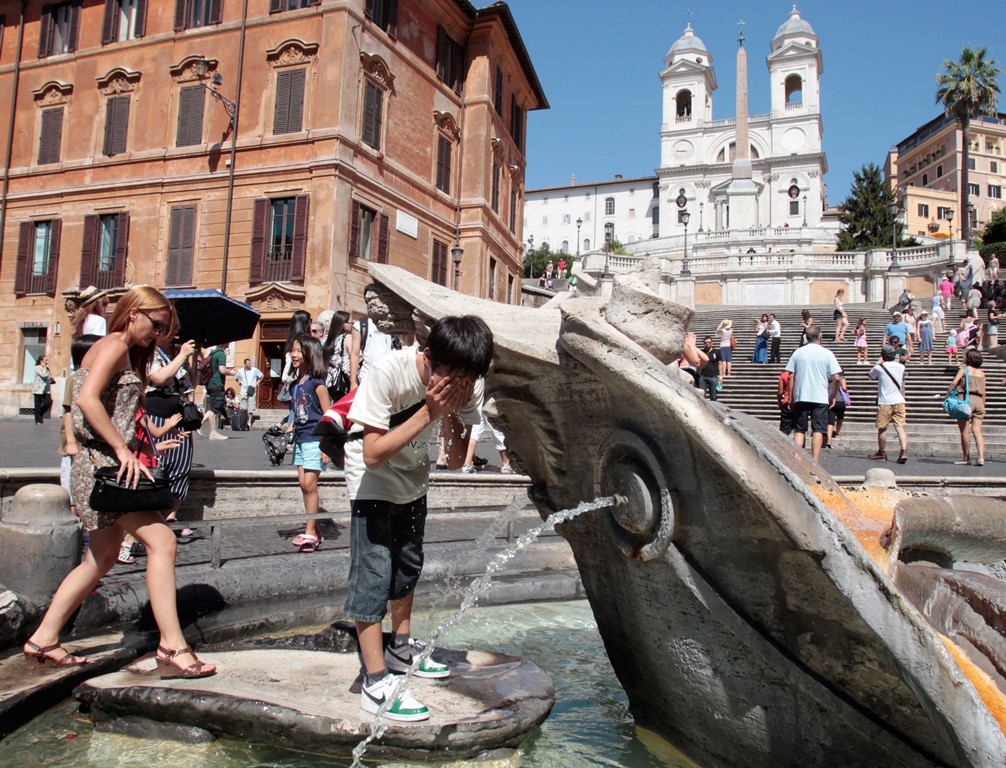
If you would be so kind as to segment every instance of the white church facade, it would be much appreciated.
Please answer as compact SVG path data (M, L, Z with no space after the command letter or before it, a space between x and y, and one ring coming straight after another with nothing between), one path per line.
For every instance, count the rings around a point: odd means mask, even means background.
M937 275L950 261L950 243L898 250L896 263L890 250L876 249L863 253L837 253L838 211L827 206L824 177L828 167L822 144L821 91L823 60L817 35L795 7L772 39L766 61L770 83L770 112L749 116L747 52L743 32L738 40L736 110L734 118L714 119L713 100L718 85L712 55L689 24L667 53L661 73L662 123L660 129L660 163L653 176L527 190L525 198L525 241L536 247L547 241L552 250L584 255L577 266L584 291L607 293L611 275L649 258L659 263L661 294L682 304L777 305L830 303L838 288L846 289L847 301L888 302L907 286L918 296L931 295ZM612 238L623 245L628 255L597 252Z

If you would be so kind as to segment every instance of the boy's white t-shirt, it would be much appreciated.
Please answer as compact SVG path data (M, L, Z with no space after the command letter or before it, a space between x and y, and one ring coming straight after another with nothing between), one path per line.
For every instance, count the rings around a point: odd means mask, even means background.
M427 494L429 475L429 444L436 421L433 421L400 451L377 469L367 469L363 457L363 439L351 439L346 442L344 468L349 499L385 500L398 504L407 504ZM378 361L358 388L348 415L353 424L349 434L355 436L363 431L364 425L385 430L390 429L390 419L394 415L426 399L426 386L420 377L416 362L417 352L413 348L395 351ZM480 424L484 385L484 379L476 380L473 396L465 408L457 414L465 425Z

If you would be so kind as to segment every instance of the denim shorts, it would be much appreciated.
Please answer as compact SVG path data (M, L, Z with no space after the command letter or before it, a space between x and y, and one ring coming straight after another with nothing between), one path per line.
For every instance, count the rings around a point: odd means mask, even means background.
M350 539L350 564L347 592L342 617L354 621L375 623L382 621L387 612L388 601L403 599L415 590L424 562L423 543L427 510L426 495L408 504L398 504L382 500L353 500Z
M295 442L293 458L292 462L294 466L303 466L305 470L322 471L322 466L320 446L320 441L314 441L312 442Z

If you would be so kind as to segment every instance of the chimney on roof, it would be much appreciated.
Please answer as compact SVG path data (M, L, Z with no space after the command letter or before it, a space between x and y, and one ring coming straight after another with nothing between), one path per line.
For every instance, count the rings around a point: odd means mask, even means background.
M571 186L576 186L576 176L575 174L571 174Z

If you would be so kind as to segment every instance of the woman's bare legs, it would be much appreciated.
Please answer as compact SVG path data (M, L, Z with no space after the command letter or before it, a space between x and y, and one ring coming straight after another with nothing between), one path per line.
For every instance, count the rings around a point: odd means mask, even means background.
M175 560L177 549L177 540L170 528L164 524L160 512L135 512L119 518L118 524L143 544L147 551L146 583L151 609L160 633L160 645L170 650L176 650L187 646L178 617L176 599ZM173 658L180 668L184 669L198 661L192 653L186 653ZM207 671L215 666L206 664Z
M90 531L88 549L83 561L66 576L59 586L39 626L28 640L41 648L58 643L59 634L72 613L79 607L98 582L113 566L117 560L119 546L123 536L123 530L116 526ZM51 660L58 662L63 655L57 651L50 655Z
M978 461L984 464L984 439L982 430L983 418L971 418L971 430L974 436L976 446L978 454Z

